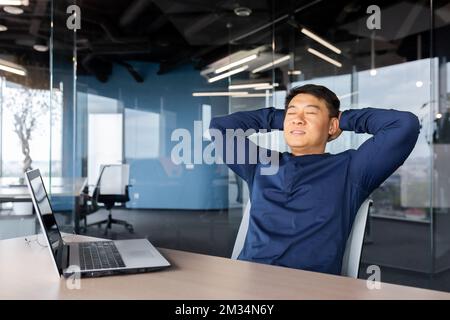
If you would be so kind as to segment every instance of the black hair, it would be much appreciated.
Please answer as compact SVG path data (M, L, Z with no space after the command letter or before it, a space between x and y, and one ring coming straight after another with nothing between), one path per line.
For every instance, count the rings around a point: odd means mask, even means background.
M285 115L290 102L296 95L304 93L312 95L318 99L324 100L329 111L330 117L338 117L340 105L340 101L334 92L330 90L324 86L312 84L306 84L306 85L295 87L291 89L286 97L285 102Z

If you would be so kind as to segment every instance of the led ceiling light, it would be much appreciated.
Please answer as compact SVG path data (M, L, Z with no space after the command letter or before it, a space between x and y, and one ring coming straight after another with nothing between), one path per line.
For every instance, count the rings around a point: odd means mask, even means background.
M12 73L23 76L25 76L27 73L25 68L19 65L6 60L0 59L0 70L6 71Z
M196 97L215 96L226 96L241 95L245 95L249 93L247 92L194 92L193 91L192 96Z
M48 50L48 46L40 44L34 44L33 47L33 49L39 52L47 52Z
M228 64L215 70L216 75L217 74L222 73L222 72L233 68L234 67L241 65L245 63L253 60L257 58L259 56L256 54L254 54L238 60L234 62Z
M374 39L375 35L374 32L372 32L371 37L371 66L370 75L372 76L376 76L377 72L376 68L375 67L375 44Z
M27 6L29 5L29 1L27 0L0 0L0 6L20 6L22 5Z
M247 93L249 94L237 95L232 95L231 98L243 98L260 97L269 97L273 95L269 93Z
M253 70L252 73L257 73L270 68L274 66L290 59L290 55L287 55L271 62L261 66Z
M418 34L417 39L417 60L421 60L422 58L422 41L421 34ZM416 86L417 88L421 88L423 86L423 82L421 80L417 80L419 81L416 81ZM420 76L419 77L420 79Z
M242 17L246 17L251 15L252 11L250 8L244 7L238 7L234 9L234 13L238 16Z
M248 69L248 65L246 65L239 68L231 70L227 72L211 78L207 80L210 84L211 83L225 78L230 76L244 71Z
M359 93L357 92L359 91L353 91L355 92L350 92L350 93L339 96L338 97L339 100L341 100L352 96Z
M338 54L341 54L342 51L338 48L322 38L305 28L303 28L302 27L301 32L310 38L321 44L326 47Z
M258 87L254 88L254 90L264 90L275 89L273 88L278 87L278 83L274 83L273 85L270 85Z
M0 24L0 32L7 31L8 30L7 26L3 25Z
M253 83L243 84L231 85L227 88L230 90L242 89L255 88L268 86L271 84L268 82L264 83Z
M342 67L342 64L339 62L333 59L318 51L314 49L310 48L309 47L307 51L316 56L338 67Z
M300 75L301 73L301 71L299 70L288 70L288 75Z
M8 13L11 14L15 15L19 15L23 13L24 12L22 8L11 6L6 6L2 8L4 9L3 10Z

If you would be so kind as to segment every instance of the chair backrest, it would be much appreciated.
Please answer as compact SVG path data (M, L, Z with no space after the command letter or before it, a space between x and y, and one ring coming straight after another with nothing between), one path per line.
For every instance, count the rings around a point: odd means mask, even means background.
M251 204L249 199L244 210L244 212L238 232L234 246L231 259L237 259L237 258L242 250L245 240L248 228Z
M98 192L99 195L126 195L126 188L129 183L129 164L110 164L108 165L101 165L99 177L97 182Z
M370 207L373 203L371 199L366 199L360 207L355 217L351 231L346 243L346 246L342 262L341 275L356 278L358 277L358 273L362 249L366 224ZM237 259L243 247L247 232L249 223L251 204L249 199L246 205L241 223L238 231L231 258L233 259Z
M347 240L346 245L345 251L343 257L341 271L341 275L354 278L358 278L359 268L366 225L370 208L373 202L372 200L366 199L362 204L359 209L355 217L351 231Z

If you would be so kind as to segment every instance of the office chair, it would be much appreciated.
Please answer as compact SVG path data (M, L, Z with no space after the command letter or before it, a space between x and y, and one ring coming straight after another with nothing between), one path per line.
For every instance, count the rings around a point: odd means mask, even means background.
M104 234L106 235L113 224L119 224L124 226L131 234L135 231L132 225L124 220L116 219L112 218L112 209L116 203L124 204L130 200L129 195L129 186L128 182L129 178L129 165L123 164L113 164L109 165L102 165L100 168L100 174L93 192L92 199L92 207L97 211L100 203L104 204L105 208L109 211L107 219L87 225L85 221L85 228L96 225L99 227L105 223L106 225Z
M360 207L356 215L349 237L348 237L342 263L341 275L354 278L358 278L358 274L363 243L365 229L370 208L373 202L372 200L366 199ZM231 258L233 259L237 259L243 247L248 228L251 203L248 201L244 211L243 217L240 225Z
M244 212L238 232L235 242L231 258L235 260L237 259L241 251L242 251L248 229L249 221L251 204L249 199L244 210Z
M365 230L367 222L370 209L374 201L367 199L362 203L355 217L351 231L346 243L346 246L342 262L341 275L354 278L358 278L361 256L364 238Z

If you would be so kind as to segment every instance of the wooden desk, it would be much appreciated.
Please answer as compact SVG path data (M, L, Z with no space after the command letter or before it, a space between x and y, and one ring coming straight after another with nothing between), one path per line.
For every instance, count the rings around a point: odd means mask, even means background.
M366 281L311 272L234 260L167 249L160 249L162 254L172 263L172 267L164 270L142 274L81 279L81 288L69 290L66 284L66 279L58 277L54 269L48 248L42 247L36 242L26 244L24 237L0 241L0 299L450 299L450 294L447 293L382 283L380 290L369 290L366 286ZM65 237L66 241L76 240L81 241L94 239L89 237L70 235ZM29 238L35 239L36 235ZM41 244L43 239L41 234Z

